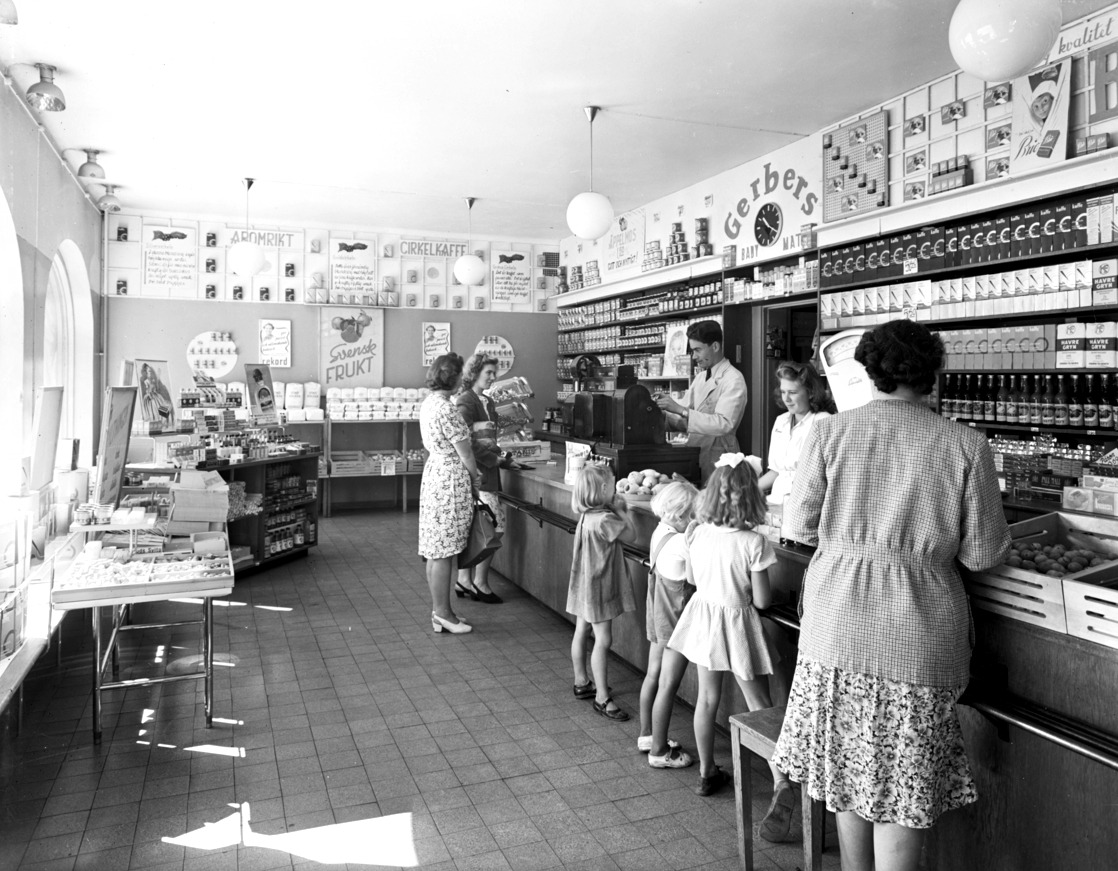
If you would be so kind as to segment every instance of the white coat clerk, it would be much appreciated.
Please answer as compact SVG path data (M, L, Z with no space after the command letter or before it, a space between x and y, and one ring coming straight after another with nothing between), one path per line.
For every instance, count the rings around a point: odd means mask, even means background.
M718 321L704 320L693 324L686 329L690 352L699 370L681 405L667 394L657 394L656 403L664 411L667 428L688 433L687 445L700 447L701 478L704 483L713 471L715 462L723 453L739 451L736 432L744 414L748 396L744 376L725 358L723 332Z
M771 435L767 471L759 478L759 486L772 502L783 503L791 491L802 448L814 423L831 415L834 408L825 384L811 364L783 361L777 368L776 375L779 380L777 398L788 411L776 418Z

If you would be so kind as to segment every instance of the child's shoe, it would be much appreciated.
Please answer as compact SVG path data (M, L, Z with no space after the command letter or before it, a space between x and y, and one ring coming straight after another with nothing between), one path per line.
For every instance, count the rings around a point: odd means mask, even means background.
M652 750L652 738L651 734L646 736L638 736L637 743L637 748L639 752L648 753ZM669 749L675 747L680 747L681 745L674 740L668 738L668 742Z
M670 746L668 752L661 756L649 753L648 762L651 767L664 769L673 768L682 768L689 767L693 762L692 758L687 752L682 750L677 743L673 746Z
M711 774L707 777L700 777L700 783L695 791L699 796L708 797L720 789L728 782L729 778L725 771L716 765Z

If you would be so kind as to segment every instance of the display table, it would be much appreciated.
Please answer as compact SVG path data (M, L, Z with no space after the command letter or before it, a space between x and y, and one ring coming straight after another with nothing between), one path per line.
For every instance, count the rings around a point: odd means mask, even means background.
M206 727L212 727L213 674L213 597L231 594L235 582L229 552L219 554L168 553L117 563L101 560L79 558L52 592L52 607L60 611L88 608L92 610L93 654L93 739L100 744L102 732L101 692L138 686L201 679L205 681L204 696ZM173 627L185 625L201 625L202 670L186 674L119 681L118 644L119 632ZM166 623L129 624L131 605L142 602L157 602L184 597L201 599L201 620ZM102 632L106 609L110 609L112 629L107 641L103 641ZM103 674L111 659L114 680L105 682Z

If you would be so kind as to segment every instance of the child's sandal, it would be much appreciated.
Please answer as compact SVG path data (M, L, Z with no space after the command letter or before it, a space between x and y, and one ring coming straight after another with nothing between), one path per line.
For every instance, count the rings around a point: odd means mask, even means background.
M630 719L629 714L615 705L614 709L610 711L609 706L613 701L611 696L603 703L599 703L595 700L593 703L593 708L599 714L614 721L626 721Z
M596 696L596 688L592 680L586 683L581 685L577 684L573 685L573 694L576 699L584 700Z

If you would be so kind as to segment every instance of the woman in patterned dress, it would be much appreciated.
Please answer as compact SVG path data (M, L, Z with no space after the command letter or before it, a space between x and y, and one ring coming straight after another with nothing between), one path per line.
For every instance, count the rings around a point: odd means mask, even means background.
M464 360L458 355L452 353L438 357L427 371L426 385L431 391L420 408L420 428L423 443L429 454L423 470L420 498L418 552L426 561L426 572L432 599L432 629L437 633L444 631L459 634L470 632L472 627L453 613L450 600L451 577L456 556L465 548L473 512L472 490L480 483L480 475L472 451L470 433L454 404L453 397L461 378Z
M955 705L969 678L973 624L957 564L975 571L1002 563L1011 544L992 455L984 435L939 416L924 404L943 359L943 342L922 325L902 319L884 324L863 335L855 353L874 383L874 400L863 406L815 423L806 441L784 514L784 535L818 547L805 576L798 660L783 727L772 762L837 815L843 871L912 871L917 868L924 833L943 812L977 801Z

